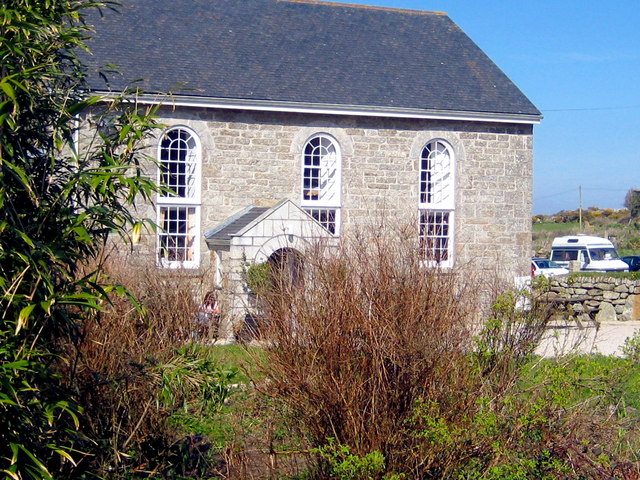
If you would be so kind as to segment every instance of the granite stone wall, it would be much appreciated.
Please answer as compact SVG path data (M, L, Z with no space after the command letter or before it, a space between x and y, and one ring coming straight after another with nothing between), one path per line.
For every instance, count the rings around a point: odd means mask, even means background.
M248 205L271 206L286 197L299 204L301 196L302 147L312 134L323 133L333 136L340 146L342 161L342 232L378 221L395 222L415 221L417 216L419 165L420 154L427 141L437 138L452 144L456 157L455 183L456 193L454 252L456 264L470 263L510 279L528 275L531 252L531 221L533 128L529 125L358 117L186 108L167 108L160 110L161 121L168 126L185 125L197 133L202 145L202 186L201 231L206 231ZM201 241L202 268L209 268L209 252ZM146 241L147 251L152 250L153 238Z

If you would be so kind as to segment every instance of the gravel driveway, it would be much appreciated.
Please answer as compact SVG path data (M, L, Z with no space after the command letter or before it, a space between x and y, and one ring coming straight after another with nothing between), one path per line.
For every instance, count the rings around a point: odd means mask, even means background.
M625 322L603 323L598 326L594 323L587 324L580 328L574 325L558 324L552 325L537 351L540 355L549 356L565 353L577 352L584 353L600 353L606 355L623 355L620 347L624 345L626 339L640 330L640 321L629 321Z

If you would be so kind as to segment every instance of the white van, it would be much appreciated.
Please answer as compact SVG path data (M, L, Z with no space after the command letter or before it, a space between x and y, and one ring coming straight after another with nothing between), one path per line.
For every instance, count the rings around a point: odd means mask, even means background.
M617 271L628 271L628 265L620 259L612 243L608 240L604 238L584 235L577 235L573 236L568 236L556 237L552 243L551 260L559 264L568 268L570 261L579 261L581 266L581 270L606 272Z

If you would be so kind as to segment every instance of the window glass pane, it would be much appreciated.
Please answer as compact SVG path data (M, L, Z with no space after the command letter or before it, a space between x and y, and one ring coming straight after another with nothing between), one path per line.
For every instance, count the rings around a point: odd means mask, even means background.
M578 259L578 250L559 250L555 249L557 250L553 250L551 260L564 262L569 261L573 261Z
M333 204L339 201L339 161L337 153L337 149L331 139L325 136L319 136L311 139L305 147L303 161L304 165L303 174L303 200L308 201L316 201L320 204Z
M336 233L337 217L337 209L323 209L319 208L317 209L305 209L306 212L311 216L327 230L334 235Z
M159 234L159 247L158 256L161 261L178 262L184 262L193 261L195 257L195 239L196 207L160 207L159 224L161 230Z
M321 134L309 139L303 149L302 188L302 205L309 214L330 233L335 234L339 229L340 191L340 159L338 146L330 136Z
M447 146L442 141L432 141L427 144L423 150L420 165L421 165L420 186L420 202L424 204L431 204L435 206L442 206L453 201L452 168L452 156Z
M426 211L420 211L419 237L421 250L425 259L436 263L440 263L448 261L450 256L450 230L449 226L450 216L450 212Z
M174 193L165 194L166 197L194 198L197 190L196 179L197 158L196 143L195 138L187 131L183 129L174 129L167 132L164 136L161 142L160 155L160 182L161 186L171 189Z

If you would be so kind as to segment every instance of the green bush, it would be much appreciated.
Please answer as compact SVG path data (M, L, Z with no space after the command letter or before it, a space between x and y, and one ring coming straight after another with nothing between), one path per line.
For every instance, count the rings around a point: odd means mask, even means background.
M245 274L245 280L247 287L252 294L257 295L266 295L273 288L274 276L274 271L272 265L267 262L249 265Z
M76 477L88 452L81 447L85 440L78 434L80 409L77 392L71 389L59 361L61 350L80 339L80 327L87 318L96 317L109 301L109 295L126 294L125 288L100 278L100 255L109 236L121 237L124 243L144 225L133 215L134 202L150 200L158 188L142 171L142 146L155 130L154 109L144 110L122 96L108 101L88 94L83 82L85 72L77 57L90 28L84 23L85 11L105 4L88 0L62 0L54 1L6 0L0 9L2 74L0 81L0 309L3 313L0 322L0 471L13 479ZM93 138L79 151L74 140L79 122L91 111L96 124L110 127L93 132ZM82 268L91 262L97 270Z
M377 477L385 470L384 456L378 451L374 451L363 456L352 455L348 446L337 444L334 438L328 438L326 444L320 447L311 450L311 454L316 454L326 461L331 476L337 480L373 480L374 476Z

